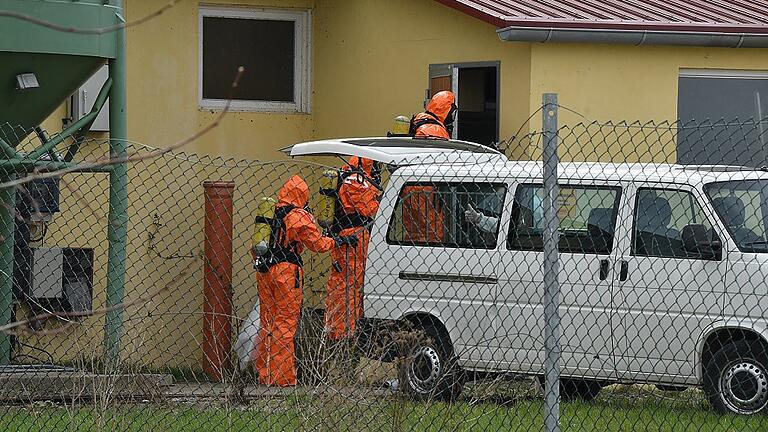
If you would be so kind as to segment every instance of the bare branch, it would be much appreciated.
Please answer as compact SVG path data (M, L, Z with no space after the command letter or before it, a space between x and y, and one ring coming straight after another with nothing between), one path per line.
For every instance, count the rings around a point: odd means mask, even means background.
M24 21L57 31L69 33L82 34L102 34L116 31L122 29L140 25L149 21L161 15L183 0L171 0L165 5L154 12L139 19L129 22L103 27L87 29L65 26L41 19L25 14L17 12L5 10L0 10L0 17L6 17Z

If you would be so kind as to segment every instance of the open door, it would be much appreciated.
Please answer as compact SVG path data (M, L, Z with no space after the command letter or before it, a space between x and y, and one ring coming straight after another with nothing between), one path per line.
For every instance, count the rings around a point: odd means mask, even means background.
M453 139L474 142L489 146L495 145L499 140L499 72L500 62L474 62L472 63L435 64L429 65L429 88L426 94L425 106L431 96L440 91L449 90L453 92L457 99L458 113L454 124Z
M321 156L334 155L357 156L396 166L428 164L445 163L476 163L507 160L506 156L494 149L470 142L442 140L402 138L354 138L317 141L301 143L280 150L291 157L302 156Z

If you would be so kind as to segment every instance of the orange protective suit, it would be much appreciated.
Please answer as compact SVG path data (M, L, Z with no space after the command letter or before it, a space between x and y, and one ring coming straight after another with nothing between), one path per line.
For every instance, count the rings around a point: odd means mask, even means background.
M451 91L442 91L435 94L431 99L427 106L427 110L415 116L413 121L418 121L424 119L431 119L435 120L440 124L429 123L421 125L416 129L415 138L428 138L449 139L451 138L445 125L446 120L455 108L455 97Z
M325 324L329 339L338 340L354 333L356 322L363 314L362 292L368 245L370 238L369 227L359 225L373 217L379 208L379 192L364 175L353 173L344 177L338 189L338 205L342 206L339 225L358 225L341 229L339 236L357 236L358 244L354 248L346 245L334 247L332 251L333 265L327 285ZM355 169L362 169L370 179L373 168L373 160L352 156L348 164L342 168L342 172L350 172Z
M437 196L434 186L429 185L405 186L401 191L402 207L402 217L404 229L404 241L416 243L439 243L443 241L444 229L444 219L441 205Z
M260 303L260 321L261 327L256 356L256 366L261 384L283 386L296 386L296 372L294 338L297 331L303 291L303 268L299 265L287 262L281 262L274 265L265 273L257 273L258 292ZM290 205L295 206L284 218L284 240L282 246L293 248L297 254L301 253L303 245L314 252L326 252L332 249L335 243L331 238L322 236L313 216L303 208L308 203L308 186L300 176L292 176L279 191L276 208ZM279 235L273 231L272 236Z
M423 243L438 243L442 241L444 232L444 219L441 206L435 192L434 186L428 185L407 186L401 191L402 205L402 215L406 242ZM423 124L416 129L414 138L451 139L450 135L445 125L446 120L456 110L454 93L447 91L442 91L435 94L428 103L426 111L416 115L413 121L417 122L424 119L431 119L433 122Z

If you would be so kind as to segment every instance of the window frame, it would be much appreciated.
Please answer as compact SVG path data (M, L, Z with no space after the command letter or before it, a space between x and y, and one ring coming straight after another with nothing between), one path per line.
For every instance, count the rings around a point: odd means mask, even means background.
M396 201L387 223L387 230L385 236L386 244L396 246L422 247L475 250L496 250L502 242L499 241L499 233L502 224L507 195L510 189L507 183L499 181L418 181L414 182L406 182L401 185L397 191L397 201ZM401 195L404 188L414 186L454 186L463 184L488 185L495 188L501 187L504 193L500 198L502 208L500 213L499 218L494 235L494 244L490 247L485 247L465 246L452 243L436 243L409 241L403 241L391 240L390 235L392 232L395 218L397 214L398 206L400 206L403 199Z
M273 8L256 8L199 6L198 13L198 105L201 110L208 110L221 111L227 106L227 99L212 99L203 97L203 36L204 19L212 17L221 18L265 20L294 21L294 102L285 102L258 100L231 100L229 110L244 112L272 112L310 114L311 107L311 10L292 10Z
M603 253L604 252L564 251L560 250L559 240L557 245L559 253L589 255L611 255L617 247L617 223L622 204L622 197L625 189L622 185L604 184L558 184L558 192L564 189L586 189L613 190L617 192L613 206L614 210L612 218L613 234L613 239L610 251ZM543 183L521 183L515 186L515 192L513 196L510 211L509 225L507 231L507 237L504 243L507 251L514 252L524 252L543 253L543 246L542 250L510 248L512 225L515 221L513 217L516 203L516 199L518 191L525 187L544 188ZM563 221L558 218L558 233L561 233L559 224ZM558 239L563 237L558 234Z
M640 185L636 186L630 215L631 219L630 232L630 241L628 255L634 258L673 259L688 260L711 261L722 261L722 258L716 259L697 257L691 256L681 257L649 255L638 255L635 253L636 229L636 214L641 190L656 190L687 193L692 198L694 203L699 207L703 216L711 228L710 228L721 243L724 250L725 245L715 223L712 223L712 218L707 212L707 207L701 205L700 198L696 193L696 189L687 185L671 184L661 184L657 185Z
M720 214L714 206L712 202L712 198L710 194L710 190L718 186L733 182L744 182L760 180L761 179L755 179L743 178L745 179L716 181L707 183L703 186L704 194L706 198L708 205L712 206L713 217L722 224L728 236L735 246L738 251L742 253L765 254L768 252L760 252L752 250L744 250L741 245L736 239L733 230ZM761 204L761 212L764 219L766 216L766 211ZM725 246L721 235L721 241ZM765 232L768 236L768 231Z

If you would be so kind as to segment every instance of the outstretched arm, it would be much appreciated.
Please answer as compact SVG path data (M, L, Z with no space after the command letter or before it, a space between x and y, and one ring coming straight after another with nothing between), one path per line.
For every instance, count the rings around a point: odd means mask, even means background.
M299 242L313 252L328 252L334 247L335 243L333 239L329 237L323 236L315 221L315 218L309 213L302 209L296 209L286 216L286 223L289 241Z

